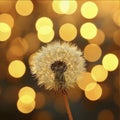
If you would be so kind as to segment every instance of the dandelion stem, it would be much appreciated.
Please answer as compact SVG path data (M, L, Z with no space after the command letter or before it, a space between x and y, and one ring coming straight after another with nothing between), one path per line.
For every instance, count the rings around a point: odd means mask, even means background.
M64 100L66 108L67 113L69 118L69 120L73 120L72 114L70 108L68 101L67 96L68 95L64 94Z

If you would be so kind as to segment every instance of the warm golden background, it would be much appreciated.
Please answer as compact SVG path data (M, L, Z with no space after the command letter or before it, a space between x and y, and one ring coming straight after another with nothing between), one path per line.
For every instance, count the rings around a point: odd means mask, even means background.
M42 87L37 86L37 83L34 77L31 75L29 67L29 56L41 47L46 45L53 41L64 41L76 44L83 52L83 56L85 57L86 61L86 66L87 72L83 73L83 79L78 78L77 85L75 89L70 89L68 92L68 96L72 113L74 120L120 120L120 64L119 66L120 59L120 0L93 0L89 1L85 0L0 0L0 120L66 120L68 119L66 114L63 100L61 95L55 95L54 92L47 91Z

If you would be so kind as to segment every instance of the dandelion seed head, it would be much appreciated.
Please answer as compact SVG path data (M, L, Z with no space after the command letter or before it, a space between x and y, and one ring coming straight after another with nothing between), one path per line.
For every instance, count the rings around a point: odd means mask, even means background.
M45 87L45 88L50 90L53 89L56 91L60 89L60 88L65 89L67 89L75 86L77 78L84 70L85 72L85 61L83 57L82 58L82 53L80 49L78 49L74 44L66 43L55 42L48 44L45 48L44 46L39 50L33 54L30 58L29 62L32 74L35 75L38 80L38 85L42 86L43 84Z

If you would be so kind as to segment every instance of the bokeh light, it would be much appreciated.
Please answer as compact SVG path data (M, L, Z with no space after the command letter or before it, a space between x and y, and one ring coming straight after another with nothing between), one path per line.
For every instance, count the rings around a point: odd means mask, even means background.
M102 63L104 68L109 71L113 71L118 67L119 61L116 55L111 53L106 54L103 58L102 61Z
M96 101L97 100L101 97L102 93L102 89L100 85L96 83L90 83L90 85L89 83L85 89L85 94L86 98L92 101Z
M35 27L37 31L37 35L38 39L42 42L47 43L52 41L54 37L54 33L55 35L53 28L53 23L51 19L47 17L40 17L42 18L38 18L35 24Z
M113 40L116 45L120 46L120 29L116 30L113 34Z
M77 34L77 30L75 26L74 25L70 23L65 23L67 24L64 24L60 27L59 32L60 37L65 41L70 41L74 40Z
M35 27L38 32L40 28L43 27L49 27L53 28L53 23L51 19L47 17L42 17L38 18L35 24Z
M69 5L70 1L61 0L60 3L60 9L63 14L64 14L65 12L66 14L69 9Z
M33 111L35 107L35 101L31 96L27 95L24 95L20 97L17 102L17 109L21 112L25 114L27 114Z
M49 34L52 30L53 32L53 28L49 26L45 26L47 25L40 27L38 31L40 33L38 34L44 35Z
M0 14L0 23L3 23L1 22L8 24L12 29L14 25L14 19L10 14L4 13L2 14Z
M85 91L90 91L94 89L96 87L97 83L96 82L92 82L90 83L86 86Z
M66 1L62 0L60 4L60 8L62 13L67 14L69 15L74 13L75 12L77 8L77 4L76 0ZM65 2L65 3L64 4L64 2ZM66 8L67 8L67 9L66 10Z
M119 9L115 11L113 15L113 19L114 23L118 26L120 26L120 9Z
M91 74L93 78L96 82L102 82L106 79L108 75L108 71L101 65L96 65L92 68L91 73Z
M52 41L54 37L55 34L53 29L51 27L49 32L47 28L49 27L47 27L44 29L43 27L44 31L43 30L41 35L41 31L38 31L37 33L38 39L42 42L47 43Z
M105 38L105 33L100 29L98 29L97 32L96 36L92 39L87 42L95 44L100 45L104 42Z
M92 1L88 1L84 3L83 3L81 7L81 12L82 16L88 19L92 19L92 18L96 17L96 16L98 13L98 9L97 5L93 2Z
M98 119L96 120L115 120L114 115L112 111L108 109L103 109L105 110L100 111L98 117Z
M19 98L20 98L25 95L27 95L33 98L34 100L36 96L36 94L33 88L29 87L30 86L26 86L24 87L23 87L20 89L18 94Z
M100 59L101 55L102 55L102 51L100 47L98 45L94 44L87 44L89 45L85 46L84 51L84 55L85 59L89 61L90 62L94 62Z
M96 26L92 23L91 22L87 22L83 24L82 25L80 28L80 33L82 37L88 40L90 40L94 38L97 34L97 30Z
M23 76L25 74L26 68L25 64L20 60L15 60L11 62L10 63L8 67L8 70L10 75L15 78L19 78Z
M56 0L53 0L52 3L52 7L55 12L59 14L62 14L60 7L60 1Z
M0 22L0 41L4 41L8 40L9 36L10 38L11 33L11 29L9 25L5 23Z
M31 0L17 0L15 7L16 10L19 15L23 16L27 16L31 14L33 10L34 7L33 4Z
M76 0L67 1L63 0L57 1L58 0L53 0L52 5L53 10L57 13L60 14L68 14L68 15L72 14L76 11L77 7L77 3Z
M84 72L78 76L77 80L77 84L80 89L85 90L85 88L86 88L88 84L92 83L96 82L95 83L97 82L94 81L91 75L92 74L88 72Z

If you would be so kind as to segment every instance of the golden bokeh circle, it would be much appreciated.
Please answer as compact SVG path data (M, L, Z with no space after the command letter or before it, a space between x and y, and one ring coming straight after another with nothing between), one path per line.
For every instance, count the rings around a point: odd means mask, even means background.
M25 95L23 96L22 96L18 99L17 104L17 109L22 113L27 114L33 111L35 107L35 101L31 96Z
M85 94L86 98L92 101L96 101L96 100L100 99L100 98L102 94L102 89L100 85L96 83L92 83L88 84L85 90Z
M20 60L14 60L11 62L10 63L8 67L8 70L10 75L15 78L20 78L21 77L25 74L26 68L25 64Z
M100 59L101 55L102 55L102 51L100 47L98 45L94 44L87 44L89 45L85 46L84 51L84 55L85 59L89 61L90 62L94 62Z
M5 23L1 22L0 23L0 41L4 41L8 40L11 34L11 29L9 25Z
M78 76L77 80L77 84L80 89L85 90L85 88L86 88L88 84L95 82L93 78L92 77L90 72L84 72Z
M116 55L111 53L109 53L105 55L102 60L102 64L105 69L109 71L115 71L113 70L117 69L119 62L119 61Z
M96 4L94 2L90 1L87 1L83 3L81 7L81 12L82 16L88 19L92 19L97 16L98 12L98 8Z
M15 3L15 8L18 14L22 16L27 16L31 14L33 10L34 6L31 0L17 0L16 5Z
M92 68L91 73L91 74L93 78L96 82L103 82L105 79L106 81L106 79L108 75L108 71L101 65L96 65Z
M26 87L22 87L19 91L18 94L19 98L25 95L31 96L34 100L36 96L36 94L33 88L32 88L28 86L24 86Z
M40 28L43 27L49 27L53 28L53 23L51 19L47 17L42 17L38 18L35 24L35 27L38 32Z
M87 40L90 40L94 38L97 34L97 27L95 26L96 25L90 22L87 22L83 24L82 25L80 28L80 33L83 38Z
M67 23L65 24L64 24L60 27L59 32L60 37L65 41L70 41L74 40L77 35L77 31L76 27L72 24L71 23Z

